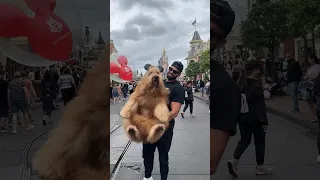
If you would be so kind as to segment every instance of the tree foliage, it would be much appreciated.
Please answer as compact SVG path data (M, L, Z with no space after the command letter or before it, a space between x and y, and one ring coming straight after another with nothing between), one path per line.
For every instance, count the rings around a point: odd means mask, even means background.
M199 62L200 66L200 72L202 73L206 73L204 74L208 73L208 72L210 68L210 52L211 51L208 50L204 51L201 53Z
M246 46L252 49L257 49L261 47L273 48L273 47L281 42L288 37L288 28L286 23L287 21L287 9L285 7L283 2L277 1L279 2L267 2L260 4L250 11L246 20L242 21L240 28L240 32L242 41Z
M195 78L198 74L202 73L200 71L200 63L196 62L193 62L189 64L186 69L186 76L188 77Z
M314 28L316 25L320 24L320 0L284 0L285 6L288 9L287 20L288 18L287 25L289 28L289 33L290 37L296 37L305 36L311 32Z

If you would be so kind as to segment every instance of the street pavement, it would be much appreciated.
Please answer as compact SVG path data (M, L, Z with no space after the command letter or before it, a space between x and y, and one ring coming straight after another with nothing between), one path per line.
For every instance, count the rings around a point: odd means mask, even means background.
M317 164L316 160L317 156L316 143L314 134L310 132L310 130L296 124L276 115L268 114L269 124L266 141L266 153L265 164L273 168L274 173L268 176L258 177L254 175L255 165L255 157L253 141L245 153L244 153L239 162L238 180L283 180L287 179L294 180L315 180L320 178L320 164ZM228 173L228 169L225 163L232 158L232 155L239 139L239 131L237 135L231 139L216 174L210 178L213 180L227 180L232 179Z
M186 110L185 119L182 119L180 115L176 118L176 122L174 130L174 135L171 148L169 155L169 162L170 170L168 179L181 180L205 180L209 179L209 146L210 148L209 139L209 118L208 105L204 102L198 99L195 99L194 104L194 113L197 117L189 118L189 110ZM144 176L144 171L142 155L142 144L132 143L124 159L119 172L116 177L116 180L142 180ZM115 146L124 147L127 143L129 139L125 136L123 128L120 128L111 135L110 143L111 147L117 147ZM155 166L154 165L153 176L154 180L160 180L158 154L156 150L154 162ZM181 109L182 112L183 105Z
M258 177L254 175L256 163L255 162L255 154L253 141L239 161L238 180L282 180L286 179L295 180L312 180L319 179L320 175L320 164L316 162L316 160L318 153L316 147L316 134L318 131L317 124L306 124L306 120L311 117L305 102L300 102L300 106L302 111L300 114L288 114L292 103L290 97L285 96L283 97L274 97L270 100L266 100L267 110L275 114L268 113L269 125L266 140L266 151L265 164L273 169L274 173L268 176ZM226 163L227 161L232 159L233 152L240 138L238 129L237 135L231 138L216 174L211 177L211 180L225 180L234 179L229 175ZM205 96L203 99L199 93L194 96L205 101L209 101Z
M55 111L53 111L52 116L53 124L51 125L43 126L42 123L43 116L41 108L35 108L32 113L33 118L35 121L35 128L30 131L25 131L21 126L19 129L17 134L13 134L9 131L5 133L0 133L0 149L1 153L0 170L0 174L1 180L25 180L29 179L36 180L34 173L30 171L30 167L33 154L41 145L45 141L46 137L44 133L48 132L52 129L59 118L61 113L63 110L63 104L58 103L59 109Z

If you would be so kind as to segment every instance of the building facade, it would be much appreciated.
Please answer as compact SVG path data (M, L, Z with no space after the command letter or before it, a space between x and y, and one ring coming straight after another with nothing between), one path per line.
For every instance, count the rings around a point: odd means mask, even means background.
M203 41L200 36L198 31L194 31L193 36L190 42L189 41L190 47L190 51L188 52L188 56L184 59L187 60L187 65L194 62L199 62L201 53L206 50L209 50L210 46L210 41ZM203 79L204 81L205 75L205 74L199 74L197 77L197 79Z

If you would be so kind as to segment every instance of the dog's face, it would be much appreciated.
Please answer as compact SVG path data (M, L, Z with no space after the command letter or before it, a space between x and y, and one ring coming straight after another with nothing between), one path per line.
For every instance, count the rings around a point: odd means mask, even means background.
M161 73L158 67L152 66L151 65L148 69L148 71L146 72L141 80L141 82L139 83L146 92L154 92L163 91L165 88L162 77Z

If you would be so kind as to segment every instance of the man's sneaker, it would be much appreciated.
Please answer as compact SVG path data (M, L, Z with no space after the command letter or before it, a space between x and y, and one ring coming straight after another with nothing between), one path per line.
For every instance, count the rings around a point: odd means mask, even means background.
M153 180L153 178L151 177L149 178L145 178L142 180Z
M258 175L265 175L272 174L272 169L264 166L265 165L259 165L261 166L256 166L256 170L255 174Z
M227 162L227 165L229 170L229 174L233 176L233 177L237 177L237 168L238 160L232 160L231 162L231 160Z
M190 117L195 117L195 115L194 114L190 114Z
M317 160L318 163L320 163L320 155L318 155Z
M35 123L34 119L33 121L32 119L30 122L31 125L34 125Z

